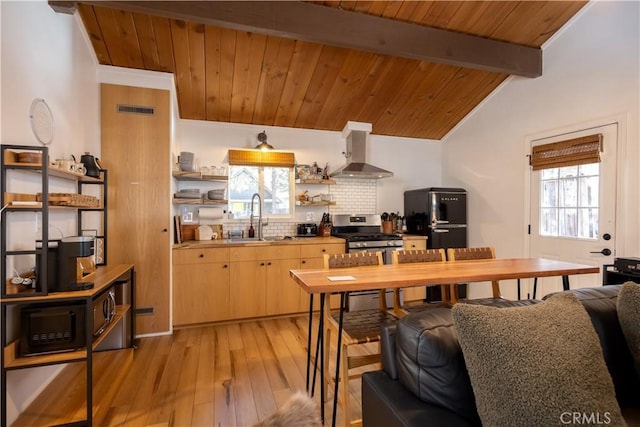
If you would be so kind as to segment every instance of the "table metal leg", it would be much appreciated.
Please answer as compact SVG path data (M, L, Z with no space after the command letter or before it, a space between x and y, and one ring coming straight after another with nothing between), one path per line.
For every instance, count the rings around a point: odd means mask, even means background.
M340 302L339 321L339 325L337 335L336 364L334 387L333 406L332 423L332 427L335 427L336 423L337 407L338 395L339 387L341 352L343 321L344 312L345 304L345 292L341 292ZM344 414L345 418L349 416L349 414Z
M517 280L517 300L520 300L521 298L521 282L519 278Z
M320 385L321 393L321 397L320 404L322 425L324 425L325 419L325 363L324 359L325 355L324 328L324 315L326 294L323 292L320 296L320 305L318 337L320 358L321 386ZM319 356L316 353L316 362ZM330 343L326 344L330 346Z
M313 320L313 294L310 294L309 299L309 312L308 329L307 352L306 380L306 390L309 395L310 389L310 380L311 350L310 345L311 347L311 336ZM317 358L317 350L316 352L316 360ZM311 396L313 396L313 392L311 392Z
M569 283L569 279L568 275L564 275L562 276L563 290L566 291L570 289Z
M537 284L538 278L536 277L534 278L533 289L533 299L536 299L537 288Z

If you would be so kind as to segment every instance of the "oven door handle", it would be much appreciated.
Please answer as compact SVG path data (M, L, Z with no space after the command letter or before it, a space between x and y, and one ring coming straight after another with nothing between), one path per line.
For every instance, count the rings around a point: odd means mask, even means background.
M449 231L449 229L433 229L432 232L435 233L448 233Z

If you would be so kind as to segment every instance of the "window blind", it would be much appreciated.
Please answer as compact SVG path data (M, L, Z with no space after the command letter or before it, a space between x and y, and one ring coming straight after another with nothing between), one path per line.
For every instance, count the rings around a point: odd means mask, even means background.
M600 154L603 149L602 138L602 134L596 134L553 143L545 144L533 147L530 162L533 170L538 170L600 162Z
M281 167L293 167L295 163L294 152L267 151L253 150L228 150L228 161L229 165L244 166L258 166Z

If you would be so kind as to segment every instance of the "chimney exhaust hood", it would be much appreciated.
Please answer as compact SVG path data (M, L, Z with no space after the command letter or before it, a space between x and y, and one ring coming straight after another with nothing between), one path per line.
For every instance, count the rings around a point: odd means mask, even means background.
M372 126L370 123L355 122L349 121L343 130L342 134L346 139L346 147L345 156L347 160L347 164L331 173L331 177L342 178L367 179L376 179L388 177L392 177L393 173L370 164L366 162L368 141Z

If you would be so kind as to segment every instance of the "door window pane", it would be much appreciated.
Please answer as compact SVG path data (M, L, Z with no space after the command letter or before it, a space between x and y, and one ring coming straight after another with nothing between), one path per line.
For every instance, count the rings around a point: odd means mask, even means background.
M577 209L559 209L559 222L558 235L565 237L577 237Z
M540 174L540 195L539 232L541 236L590 239L598 239L599 178L599 163L542 170Z
M542 208L540 215L540 235L547 236L557 236L558 230L558 222L557 218L558 214L558 209L554 208Z
M541 187L541 195L540 206L545 207L558 207L557 196L557 187L558 185L557 180L552 180L550 181L543 181Z
M577 207L577 178L568 178L559 180L560 193L559 202L559 206L566 207Z

